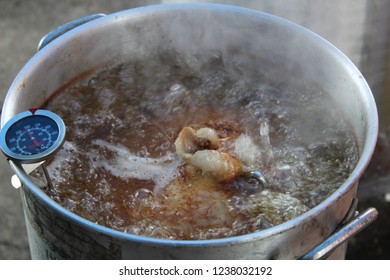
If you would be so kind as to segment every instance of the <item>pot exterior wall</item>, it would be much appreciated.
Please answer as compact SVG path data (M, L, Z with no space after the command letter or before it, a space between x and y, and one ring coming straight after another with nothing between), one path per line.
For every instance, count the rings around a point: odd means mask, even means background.
M356 186L352 187L347 194L317 216L277 233L266 236L252 237L242 241L230 242L205 246L193 246L180 243L171 243L172 245L160 245L127 238L119 238L108 232L99 232L91 229L69 218L66 214L59 213L31 193L28 188L22 185L22 199L26 222L31 255L32 259L163 259L298 259L327 238L337 226L337 221L343 218L349 207L352 199L355 195ZM346 251L346 244L338 247L327 259L344 259Z

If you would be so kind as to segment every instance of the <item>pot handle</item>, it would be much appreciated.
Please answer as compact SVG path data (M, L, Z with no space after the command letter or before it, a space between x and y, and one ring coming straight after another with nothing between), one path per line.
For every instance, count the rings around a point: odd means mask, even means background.
M96 19L102 17L106 16L106 14L98 13L100 14L94 14L83 17L67 23L59 27L45 35L40 41L38 45L38 51L39 51L52 41L57 38L69 31L79 26Z
M358 233L370 224L377 218L378 212L375 208L370 208L357 216L350 221L344 225L323 242L301 258L301 259L306 260L317 260L326 258L332 251Z

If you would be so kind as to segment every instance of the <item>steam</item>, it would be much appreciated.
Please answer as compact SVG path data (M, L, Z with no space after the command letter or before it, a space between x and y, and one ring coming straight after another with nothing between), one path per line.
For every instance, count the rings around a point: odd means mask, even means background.
M287 26L275 24L274 19L270 18L262 19L251 13L244 13L231 10L212 10L202 6L198 9L173 11L163 17L155 17L147 22L143 22L141 39L143 52L159 56L161 60L169 63L170 59L181 68L199 72L213 64L214 60L221 60L227 72L235 78L250 81L285 81L290 83L296 79L305 78L306 81L317 79L318 67L312 63L319 63L321 59L316 50L312 50L309 46L302 45L302 37L298 30L292 30Z

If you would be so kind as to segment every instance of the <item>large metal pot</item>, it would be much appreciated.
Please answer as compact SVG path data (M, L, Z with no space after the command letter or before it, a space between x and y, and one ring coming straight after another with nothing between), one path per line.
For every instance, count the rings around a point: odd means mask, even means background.
M345 56L329 43L313 33L295 24L270 15L241 8L217 5L192 5L163 5L134 9L82 21L89 21L69 31L64 27L53 37L58 37L51 42L53 34L43 40L40 50L22 69L10 88L4 103L1 122L2 126L14 115L33 107L39 107L56 92L79 77L97 69L133 56L148 59L165 49L176 52L181 59L195 60L214 52L225 55L226 65L245 79L250 78L284 82L302 82L319 87L333 96L343 109L346 117L355 130L360 153L359 162L349 177L337 191L319 205L295 219L263 231L241 236L215 240L195 241L160 240L119 232L90 222L65 209L49 198L27 174L23 166L10 162L11 166L22 182L22 197L32 258L82 259L86 258L109 259L288 259L328 257L344 258L345 245L331 251L346 240L346 233L355 233L375 218L377 212L373 208L356 218L354 209L358 181L371 158L376 141L378 125L376 107L370 89L361 74ZM228 64L237 58L237 52L228 50L239 50L240 63Z

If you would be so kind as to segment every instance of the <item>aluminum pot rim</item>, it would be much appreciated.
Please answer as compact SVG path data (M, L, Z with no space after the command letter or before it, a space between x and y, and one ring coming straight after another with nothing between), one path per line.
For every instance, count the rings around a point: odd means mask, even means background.
M43 53L49 53L62 46L68 40L89 29L101 25L108 24L116 18L141 15L149 13L160 13L165 11L198 9L211 10L209 9L238 13L246 16L257 17L285 27L299 33L327 52L331 53L333 57L341 62L354 78L360 91L365 93L360 96L366 105L367 113L370 118L362 151L357 164L348 178L339 188L323 201L303 214L291 220L267 229L248 234L224 238L204 240L170 240L147 237L115 230L92 222L75 214L61 206L44 193L28 176L18 165L18 175L23 183L23 187L27 187L38 199L50 208L81 226L95 232L113 237L118 239L157 246L190 247L205 247L224 246L228 244L249 242L284 232L316 216L345 194L359 179L368 165L375 148L378 134L378 117L374 98L367 83L358 69L344 54L329 42L313 32L288 20L263 12L235 6L208 3L204 4L196 3L182 4L164 4L141 7L116 12L82 25L62 35L36 54L26 63L13 82L5 98L4 106L11 101L12 95L11 93L19 88L27 71L31 71ZM1 123L2 127L11 116L2 109Z

